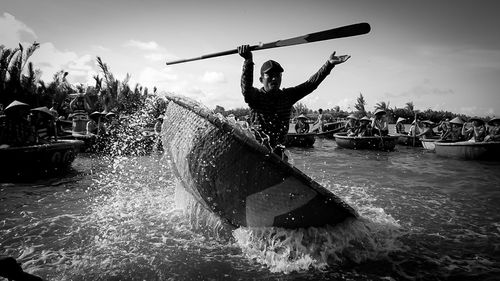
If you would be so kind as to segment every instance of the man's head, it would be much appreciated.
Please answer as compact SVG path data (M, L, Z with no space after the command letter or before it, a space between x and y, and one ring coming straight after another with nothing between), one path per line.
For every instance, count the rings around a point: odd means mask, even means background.
M284 70L283 69L280 64L275 61L271 60L267 60L262 66L261 69L261 73L260 82L263 83L264 89L267 91L272 91L277 90L280 88L281 84L281 75Z

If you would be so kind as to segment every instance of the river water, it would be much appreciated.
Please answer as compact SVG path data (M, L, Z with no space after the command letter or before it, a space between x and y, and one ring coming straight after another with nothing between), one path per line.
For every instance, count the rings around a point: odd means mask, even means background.
M290 149L292 163L297 167L346 201L360 213L360 219L332 227L291 230L271 228L253 229L245 228L231 229L203 210L185 194L176 190L177 185L168 166L168 159L161 155L110 158L91 155L79 155L67 176L30 182L0 183L0 255L9 255L21 262L24 270L50 280L496 280L500 274L500 163L444 159L422 149L397 146L394 152L357 151L338 148L333 140L319 139L311 149Z

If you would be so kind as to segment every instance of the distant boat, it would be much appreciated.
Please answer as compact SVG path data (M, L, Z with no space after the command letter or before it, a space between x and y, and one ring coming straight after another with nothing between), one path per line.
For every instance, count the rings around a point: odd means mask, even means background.
M288 133L285 138L285 147L311 147L314 145L315 141L315 136L318 134L314 133L299 134L297 133Z
M83 141L75 140L59 140L44 144L39 144L26 146L16 147L0 148L0 171L3 173L1 177L14 178L28 176L35 176L49 174L62 171L69 167L74 160L79 151L80 147L83 145Z
M423 147L425 150L434 151L435 149L435 142L439 140L440 139L420 139L421 142Z
M335 140L338 146L343 148L354 149L360 149L379 150L390 151L394 150L398 136L382 136L384 137L376 136L369 136L365 137L349 136L345 133L341 133L339 134L335 134Z
M398 145L408 146L415 147L422 147L422 143L419 137L402 134L395 134L397 135L394 135L398 137L397 142Z
M436 141L435 144L435 150L437 155L445 157L455 158L467 160L491 160L500 161L500 142L470 142L466 141L456 142L446 142Z

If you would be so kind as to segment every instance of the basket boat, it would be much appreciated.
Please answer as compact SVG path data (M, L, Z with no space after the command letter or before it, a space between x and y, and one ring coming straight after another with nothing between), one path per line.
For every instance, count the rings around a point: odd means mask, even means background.
M202 206L216 214L234 226L257 227L280 227L292 229L315 226L335 225L349 218L354 218L358 216L355 210L327 189L279 157L257 142L253 136L221 116L215 115L208 109L197 102L179 96L167 96L168 101L162 128L162 140L165 152L173 171L185 190L193 196Z
M438 141L434 142L435 146L435 151L437 155L446 157L462 159L467 160L487 160L500 161L500 142L470 142L466 141L456 142L444 142Z
M26 146L16 147L0 148L0 170L1 174L0 178L17 177L47 174L63 170L69 167L76 157L83 142L78 140L60 140L45 144L41 144Z
M398 137L396 136L382 136L384 137L376 136L369 136L363 137L351 136L347 136L346 133L342 133L338 134L335 134L335 140L338 146L343 148L352 149L358 149L379 150L390 151L394 150Z

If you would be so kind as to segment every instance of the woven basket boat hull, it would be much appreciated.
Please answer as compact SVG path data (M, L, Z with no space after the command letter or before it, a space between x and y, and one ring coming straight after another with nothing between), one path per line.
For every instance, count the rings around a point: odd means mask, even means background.
M358 149L376 150L389 151L393 151L395 147L398 137L394 136L385 136L381 137L379 136L357 137L353 136L349 136L345 133L334 134L335 140L338 146L344 148L357 150Z
M334 225L343 221L347 218L357 218L356 212L339 198L310 178L269 151L252 137L222 118L218 118L200 104L180 97L168 96L169 102L165 113L162 131L162 139L167 156L178 179L186 190L202 205L236 227L243 226L257 227L270 226L289 228L297 228L315 226Z
M21 178L27 176L38 176L61 171L71 166L79 151L81 146L83 145L83 141L75 140L60 140L49 143L18 147L0 148L0 157L0 179L7 178Z
M434 143L435 145L435 150L437 155L446 157L462 159L467 160L487 160L500 161L500 142L470 142L466 141L456 142L441 142L439 141Z

